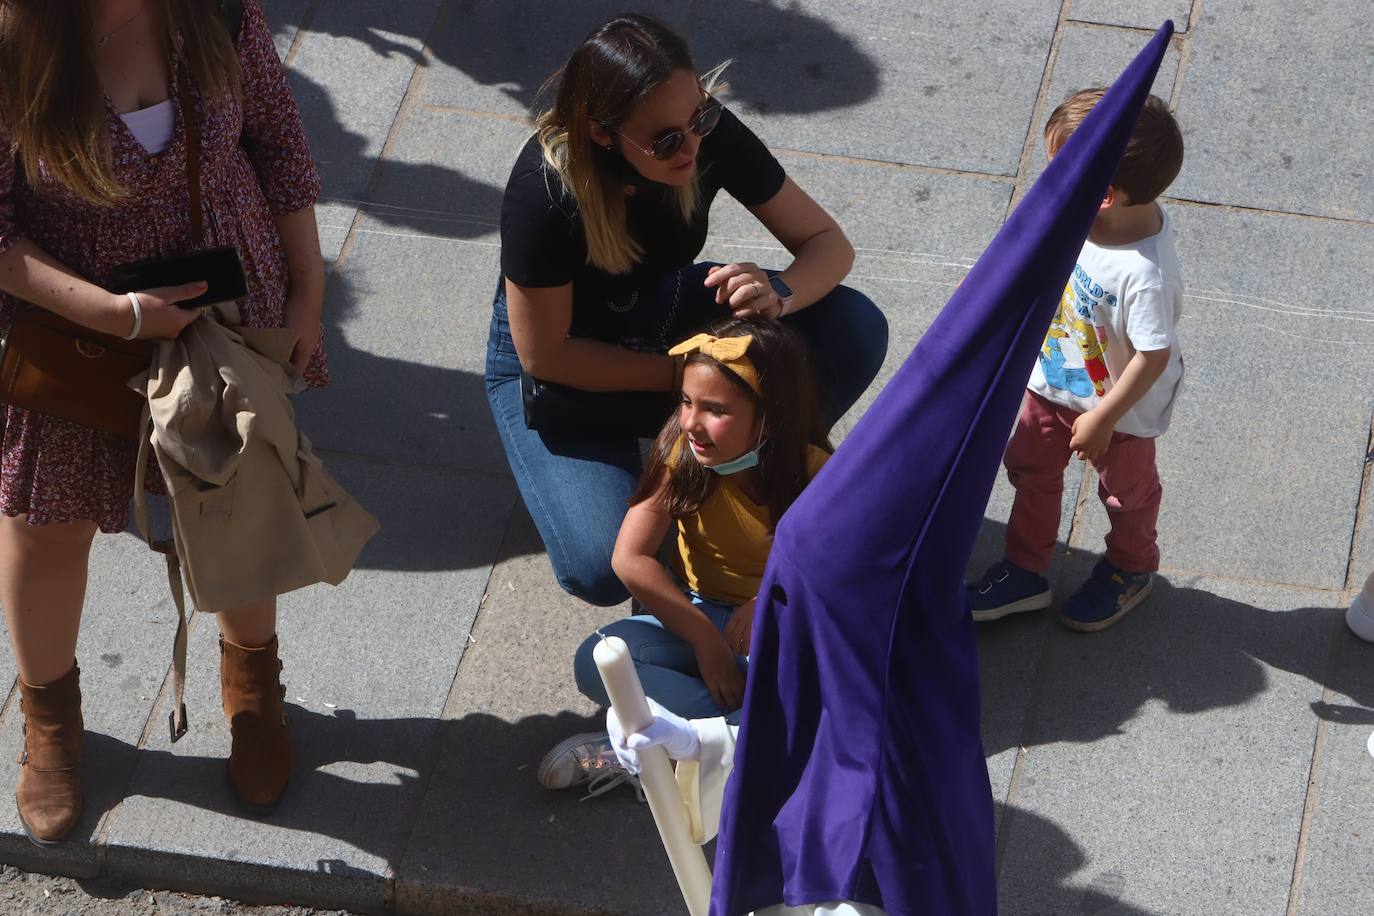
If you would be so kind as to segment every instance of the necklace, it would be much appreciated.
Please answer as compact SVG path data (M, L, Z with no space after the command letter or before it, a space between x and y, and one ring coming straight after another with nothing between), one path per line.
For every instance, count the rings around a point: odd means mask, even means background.
M95 34L97 46L104 45L109 39L130 25L142 16L149 6L145 0L144 4L131 16L107 32L101 32L97 30Z

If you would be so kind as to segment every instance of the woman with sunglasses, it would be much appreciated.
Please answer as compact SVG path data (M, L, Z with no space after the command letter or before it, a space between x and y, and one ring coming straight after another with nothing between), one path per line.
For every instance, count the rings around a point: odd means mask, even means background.
M595 605L611 606L630 597L610 566L615 539L640 473L640 447L634 433L541 431L527 427L520 375L593 392L677 392L682 365L664 354L665 345L723 317L782 319L808 342L828 427L838 420L872 382L887 350L887 320L866 296L837 284L851 268L854 250L833 218L794 183L758 138L703 86L683 39L649 17L626 14L592 31L550 81L556 96L517 159L506 188L501 219L502 280L495 295L486 369L487 394L511 467L563 589ZM707 237L710 203L722 189L748 208L794 257L780 273L750 263L694 264Z

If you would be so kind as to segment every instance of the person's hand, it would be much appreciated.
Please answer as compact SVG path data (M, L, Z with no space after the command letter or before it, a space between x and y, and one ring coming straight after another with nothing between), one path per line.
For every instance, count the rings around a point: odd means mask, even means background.
M1099 410L1091 410L1078 416L1072 427L1069 449L1080 459L1095 460L1105 452L1110 444L1115 427Z
M646 698L653 718L644 729L627 735L614 709L610 708L607 713L607 729L612 747L621 765L629 772L637 775L641 768L639 752L654 746L662 746L672 760L698 760L700 755L700 740L695 730L687 720L671 712L651 698Z
M317 346L321 335L321 322L322 308L320 302L288 297L284 307L285 317L285 327L291 330L296 336L289 361L298 373L304 373Z
M209 285L204 281L175 286L136 291L142 316L141 328L137 336L140 340L175 339L191 323L202 315L198 308L180 308L177 303L194 299L203 294ZM128 294L112 294L112 311L115 315L110 328L99 328L120 337L126 337L134 327L134 310Z
M728 304L735 318L743 319L758 317L775 319L781 317L784 306L770 284L767 275L756 263L747 262L711 267L704 282L706 287L715 289L716 304Z
M756 598L752 598L738 606L727 622L724 633L728 644L738 655L748 655L752 634L752 625L756 603Z
M716 634L714 639L710 639L695 647L695 654L701 676L718 708L728 712L739 708L742 704L744 688L744 677L738 666L735 653L723 636Z

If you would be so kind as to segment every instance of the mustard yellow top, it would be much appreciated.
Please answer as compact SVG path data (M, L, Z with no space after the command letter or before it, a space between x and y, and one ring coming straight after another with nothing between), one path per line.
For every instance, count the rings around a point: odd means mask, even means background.
M677 520L678 552L671 558L674 571L691 589L706 598L725 603L741 604L756 595L771 547L775 525L767 506L754 503L729 475L719 479L700 511ZM813 478L830 456L818 447L810 445L808 455L809 474Z

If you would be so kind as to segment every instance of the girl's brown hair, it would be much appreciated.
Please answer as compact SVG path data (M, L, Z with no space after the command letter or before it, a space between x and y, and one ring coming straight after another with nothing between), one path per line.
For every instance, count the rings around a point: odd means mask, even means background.
M764 422L764 441L759 455L758 479L774 525L810 481L808 454L811 445L833 452L821 417L812 372L804 341L793 331L776 321L727 319L707 328L707 333L717 337L752 336L746 355L758 371L762 398L725 364L698 351L687 356L686 365L703 364L714 367L751 399ZM675 411L665 424L654 443L632 504L654 498L666 476L666 508L675 519L698 511L721 478L697 462L686 452L679 412Z
M613 275L628 273L644 254L626 228L624 179L615 172L608 154L592 140L588 121L595 121L610 130L624 123L646 97L682 68L696 72L685 40L649 16L633 14L616 17L589 34L565 63L546 83L544 89L556 88L553 105L536 118L536 134L545 161L577 201L585 232L588 264ZM675 189L677 209L684 222L690 220L699 200L696 177L689 184Z
M9 132L10 154L18 156L26 180L32 185L40 181L40 171L81 198L94 203L113 204L127 195L113 174L104 98L94 64L95 37L89 0L0 0L0 116ZM240 93L238 56L217 4L208 0L151 0L149 14L160 14L171 34L180 33L183 39L183 58L190 77L205 97Z

